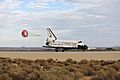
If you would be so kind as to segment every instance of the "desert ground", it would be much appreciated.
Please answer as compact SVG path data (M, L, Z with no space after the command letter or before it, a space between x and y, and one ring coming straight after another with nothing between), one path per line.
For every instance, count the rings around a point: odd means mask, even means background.
M120 53L119 51L101 52L92 52L88 51L90 52L0 52L0 80L120 80Z
M67 59L72 59L78 61L83 60L81 59L92 60L119 60L120 58L120 51L89 51L85 52L0 52L0 57L5 57L16 58L31 59L33 60L38 59L47 59L51 58L55 60L56 59L60 60L61 61L65 61Z

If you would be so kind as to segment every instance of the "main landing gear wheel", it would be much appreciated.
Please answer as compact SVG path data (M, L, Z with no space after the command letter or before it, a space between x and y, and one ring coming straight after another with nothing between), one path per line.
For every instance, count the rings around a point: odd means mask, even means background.
M64 52L64 50L61 51Z
M64 52L64 49L62 48L56 48L55 50L56 52L60 51Z

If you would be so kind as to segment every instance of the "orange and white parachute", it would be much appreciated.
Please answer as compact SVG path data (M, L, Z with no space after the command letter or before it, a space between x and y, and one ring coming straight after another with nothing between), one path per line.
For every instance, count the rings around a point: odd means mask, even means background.
M22 37L25 37L23 38L30 36L28 37L32 37L41 36L41 35L29 32L31 33L29 35L29 33L25 28L24 31L23 29L21 33Z
M24 37L28 37L28 31L26 30L22 30L21 34L23 38Z
M22 30L22 34L21 32L22 36L23 37L28 37L28 31L26 30Z

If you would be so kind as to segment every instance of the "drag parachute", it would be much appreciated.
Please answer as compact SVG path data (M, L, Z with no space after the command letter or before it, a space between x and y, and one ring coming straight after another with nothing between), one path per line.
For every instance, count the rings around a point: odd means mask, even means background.
M28 31L26 30L22 30L22 34L21 32L22 37L28 37Z

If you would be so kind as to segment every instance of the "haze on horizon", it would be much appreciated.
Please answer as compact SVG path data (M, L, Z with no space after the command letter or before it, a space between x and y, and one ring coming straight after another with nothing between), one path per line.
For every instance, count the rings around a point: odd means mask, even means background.
M67 40L81 40L90 47L101 46L120 46L120 34L119 36L120 30L120 0L0 0L0 47L19 47L23 46L30 47L39 47L45 45L45 41L47 36L46 27L52 28L58 39ZM39 34L43 36L36 37L38 36L34 37L22 38L20 34L21 30L24 30L22 29L26 29L28 30L30 35Z

